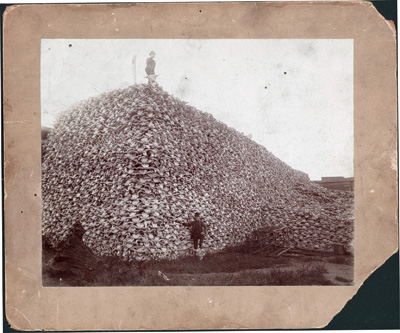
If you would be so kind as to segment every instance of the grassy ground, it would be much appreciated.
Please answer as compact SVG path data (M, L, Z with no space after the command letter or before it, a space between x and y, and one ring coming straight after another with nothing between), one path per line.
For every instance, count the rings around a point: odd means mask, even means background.
M246 270L258 269L262 268L283 266L287 264L287 258L281 257L266 257L248 254L236 253L228 253L224 252L215 254L207 255L201 260L194 256L186 257L179 260L169 260L151 261L143 265L143 268L149 270L159 270L166 273L181 274L194 274L217 273L231 273Z
M348 285L352 283L353 277L353 256L343 256L325 255L321 256L271 257L247 253L238 248L232 248L219 253L206 255L202 260L194 256L190 256L177 260L166 260L126 263L117 258L101 258L101 264L94 270L80 274L57 274L50 272L46 265L55 253L52 249L43 248L43 285L50 286L232 286L251 285L255 286L268 285Z
M165 285L177 286L181 285L192 286L252 286L275 285L328 285L332 283L323 276L326 271L323 265L319 264L307 264L301 267L285 268L272 268L253 270L247 270L229 273L184 274L166 274L160 271L147 271L145 274L145 279L142 280L143 285Z

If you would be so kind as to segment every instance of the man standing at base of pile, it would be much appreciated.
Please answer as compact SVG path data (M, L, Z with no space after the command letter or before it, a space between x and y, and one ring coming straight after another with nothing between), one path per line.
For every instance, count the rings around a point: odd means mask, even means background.
M147 59L146 64L145 72L146 72L148 80L148 84L152 84L154 81L154 84L156 79L155 70L156 63L154 60L155 55L156 55L154 51L151 51L149 54L150 57Z
M198 249L198 245L202 250L202 246L207 229L206 225L203 218L200 217L200 213L196 212L194 217L194 221L193 222L183 223L183 225L187 226L191 226L191 239L193 240L194 246L194 250L197 251Z

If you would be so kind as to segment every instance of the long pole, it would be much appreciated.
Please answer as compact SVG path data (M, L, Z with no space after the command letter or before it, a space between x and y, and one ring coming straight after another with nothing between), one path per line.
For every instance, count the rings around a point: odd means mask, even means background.
M132 61L133 76L134 84L136 84L136 57L138 56L134 55Z

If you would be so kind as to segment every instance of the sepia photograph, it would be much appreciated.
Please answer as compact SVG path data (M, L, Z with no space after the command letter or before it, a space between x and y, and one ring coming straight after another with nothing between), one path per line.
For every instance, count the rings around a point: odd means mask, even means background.
M354 50L353 39L42 39L40 58L42 203L42 286L199 286L354 285Z

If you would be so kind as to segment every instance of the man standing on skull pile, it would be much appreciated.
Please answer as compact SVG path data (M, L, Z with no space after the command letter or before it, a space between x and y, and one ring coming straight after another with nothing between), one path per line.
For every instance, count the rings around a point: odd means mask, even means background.
M148 80L148 84L152 84L154 81L154 84L156 79L155 70L156 63L154 60L155 55L156 55L154 51L152 51L148 54L151 56L147 59L146 63L146 67L145 69L147 76Z
M200 218L200 213L196 212L195 215L194 220L193 222L183 223L183 225L187 226L191 226L191 239L193 240L194 244L194 250L197 250L199 245L201 250L203 242L207 229L206 225L203 218L201 216Z

